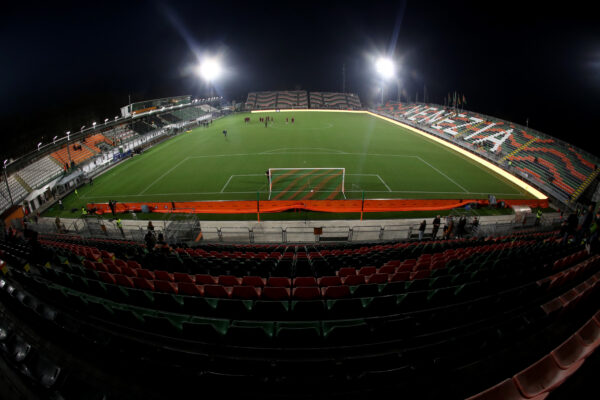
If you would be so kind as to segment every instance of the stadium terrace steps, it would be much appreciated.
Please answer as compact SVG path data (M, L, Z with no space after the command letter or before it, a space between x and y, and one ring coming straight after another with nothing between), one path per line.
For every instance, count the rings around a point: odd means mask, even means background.
M28 192L32 192L33 190L33 188L28 185L17 173L13 175L13 176L18 183Z
M513 151L502 158L500 159L500 163L501 162L515 155L520 151L526 149L527 147L528 146L538 140L537 138L534 138L524 144L520 147L517 148Z
M588 176L585 181L581 183L581 184L572 194L570 201L572 203L576 202L577 200L585 191L596 178L600 172L600 170L596 169L593 173Z
M83 143L82 141L82 146L83 146L88 150L94 155L95 155L101 152L101 150L94 145L88 144L84 141Z

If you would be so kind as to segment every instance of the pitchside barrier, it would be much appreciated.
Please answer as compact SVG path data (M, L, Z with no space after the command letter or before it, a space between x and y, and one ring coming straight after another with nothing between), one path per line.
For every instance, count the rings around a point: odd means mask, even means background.
M306 200L302 201L286 200L228 201L167 202L156 202L116 203L116 213L141 212L143 206L147 206L152 213L185 213L238 214L269 213L289 211L308 211L346 213L424 211L448 210L476 203L482 206L489 206L488 200L478 199L408 199L402 200L384 199L374 200ZM497 202L503 201L507 206L520 205L526 205L532 208L548 208L548 199L529 199L513 200L503 199ZM90 203L86 205L89 210L95 208L97 214L112 213L107 203Z

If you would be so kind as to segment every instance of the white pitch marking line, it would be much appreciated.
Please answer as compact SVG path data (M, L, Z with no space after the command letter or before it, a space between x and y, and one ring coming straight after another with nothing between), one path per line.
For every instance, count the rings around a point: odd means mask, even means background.
M400 191L396 190L388 191L380 191L371 190L363 192L372 193L408 193L431 194L465 194L465 192L456 192L424 191ZM162 196L185 195L203 195L224 194L220 192L190 192L188 193L176 193L150 194L150 196ZM108 198L131 197L136 197L147 196L149 195L137 194L132 195L124 194L116 194L111 195L106 195L90 197L86 195L79 196L82 198ZM226 194L255 194L257 191L243 191L241 192L223 192ZM492 193L490 194L505 196L516 196L519 194L513 193ZM466 192L466 194L472 194L487 195L491 193L487 192ZM364 190L347 190L344 192L353 193L362 193ZM320 191L326 193L331 193L336 191ZM273 193L279 193L282 191L273 191Z
M183 159L170 169L164 173L158 178L155 180L141 192L139 193L140 195L144 193L151 187L167 175L175 169L184 162L188 160L190 158L188 157L187 157Z
M230 182L232 178L242 176L262 176L262 174L233 174L235 175L231 175L221 190L220 193L223 193L225 189L228 185ZM231 192L226 192L229 193Z
M304 147L300 147L298 148L281 148L269 150L259 153L257 154L280 154L280 152L282 152L286 153L285 150L324 150L330 152L332 152L338 154L347 154L347 153L340 150L333 149L327 148L320 148ZM299 152L294 151L288 153L292 154L296 154ZM320 154L324 154L322 153L317 153Z
M392 192L391 188L390 188L380 176L381 175L376 174L376 175L382 183L388 190L390 192Z
M417 158L423 162L442 175L450 181L459 187L466 193L470 193L470 192L451 178L435 167L426 161L421 158L422 157L417 156Z

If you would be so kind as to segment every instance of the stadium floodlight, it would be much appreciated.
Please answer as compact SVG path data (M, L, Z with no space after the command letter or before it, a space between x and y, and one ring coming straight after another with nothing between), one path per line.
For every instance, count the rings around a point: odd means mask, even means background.
M67 139L69 142L70 138L70 133L72 132L68 131L66 133Z
M390 58L381 57L377 59L375 66L377 73L384 79L388 79L392 78L395 74L395 64Z
M118 118L118 116L115 116L114 118L115 122Z
M93 129L95 129L96 123L97 122L93 122L92 125L93 125Z
M39 142L37 146L37 150L39 151L42 144L42 142Z
M85 125L84 125L80 128L80 132L81 130L82 132L85 127Z
M104 123L105 121L105 126L107 122L107 121L110 119L106 118L105 117Z
M222 67L218 60L214 58L208 58L204 60L199 66L197 72L202 78L208 82L211 82L219 78L222 72Z
M7 162L8 164L8 159L5 159L3 163L4 168L6 168Z
M58 136L54 136L53 139L53 143L54 145Z

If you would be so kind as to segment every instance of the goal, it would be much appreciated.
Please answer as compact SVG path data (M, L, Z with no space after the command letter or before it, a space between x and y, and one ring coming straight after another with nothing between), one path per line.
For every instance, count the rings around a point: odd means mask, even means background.
M342 196L345 198L345 191L344 187L345 179L345 168L268 168L269 194L269 199L273 200L308 199L332 199Z

